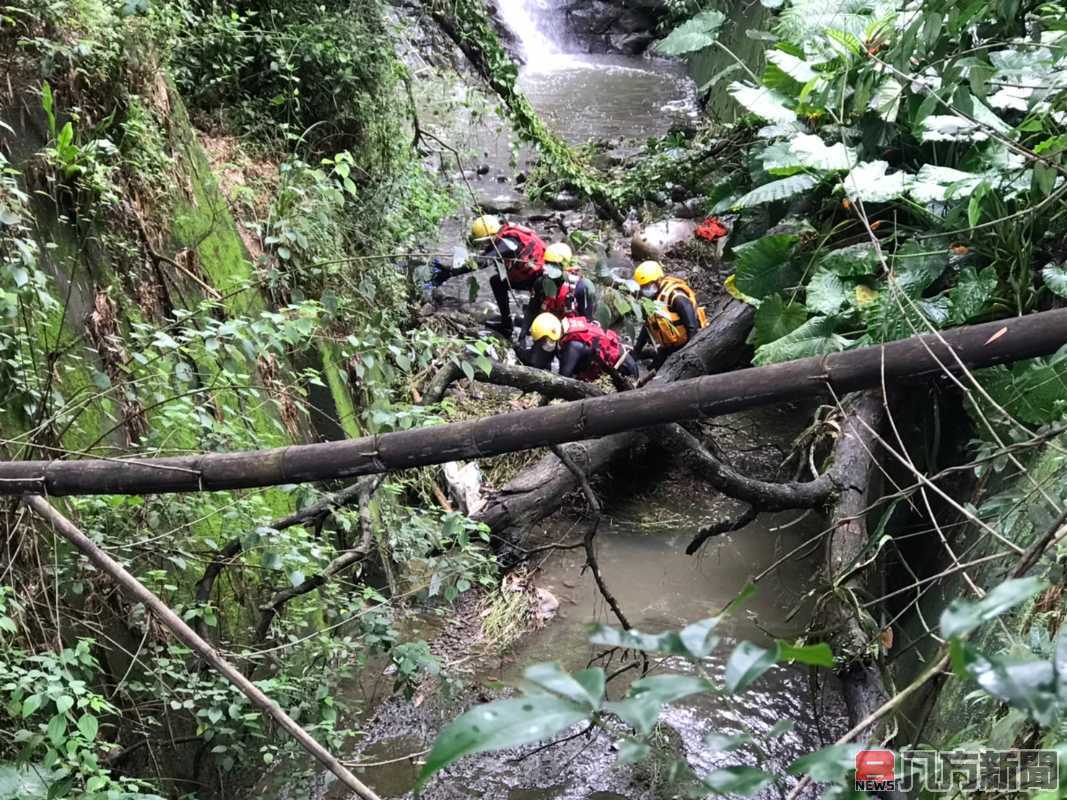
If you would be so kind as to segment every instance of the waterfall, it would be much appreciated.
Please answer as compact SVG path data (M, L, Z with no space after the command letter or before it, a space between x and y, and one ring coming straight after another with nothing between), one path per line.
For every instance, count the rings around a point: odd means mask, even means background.
M557 37L559 28L552 24L552 14L538 5L537 0L497 0L497 5L502 19L519 41L528 67L532 71L544 71L554 65L558 65L562 51Z

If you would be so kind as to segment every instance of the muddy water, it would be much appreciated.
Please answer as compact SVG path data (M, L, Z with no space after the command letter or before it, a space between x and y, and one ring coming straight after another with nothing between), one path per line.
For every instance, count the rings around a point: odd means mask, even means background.
M764 515L747 528L709 543L698 557L685 556L684 548L700 525L734 511L733 505L697 481L668 456L650 453L647 460L600 485L609 507L598 537L598 559L609 587L636 628L650 633L674 629L718 613L753 577L765 572L752 599L719 627L724 640L703 666L715 678L721 678L726 658L739 640L765 644L773 637L789 638L804 630L810 608L805 599L821 561L820 516ZM359 762L377 764L359 774L384 797L409 797L419 769L419 758L402 758L429 748L439 729L469 705L495 697L500 684L515 684L528 664L557 660L570 669L584 668L598 650L587 643L590 623L616 623L588 573L583 573L584 554L575 550L556 553L542 564L532 580L559 600L558 615L541 629L527 634L507 657L483 659L466 678L467 688L452 698L428 697L420 709L402 701L384 704L368 727ZM700 775L722 765L759 764L780 775L794 758L829 744L843 731L845 715L836 685L821 677L818 685L805 668L775 667L739 697L700 696L672 705L663 714L665 751L686 759ZM539 753L532 747L466 757L426 787L427 800L455 800L484 797L514 800L591 800L596 797L653 800L666 795L657 760L634 768L618 764L611 735L573 740ZM801 409L780 409L724 418L718 439L741 469L766 476L796 432L794 423L807 417ZM538 542L571 541L583 529L584 521L556 518L540 532ZM749 734L755 743L725 754L708 745L708 736ZM656 663L655 672L687 672L690 666L677 658ZM609 697L619 698L633 672L609 685ZM793 729L772 739L767 734L782 720L793 721ZM459 656L469 648L461 640Z

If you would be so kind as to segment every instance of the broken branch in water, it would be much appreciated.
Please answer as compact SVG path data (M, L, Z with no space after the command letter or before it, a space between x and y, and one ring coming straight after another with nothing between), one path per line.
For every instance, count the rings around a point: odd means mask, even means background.
M599 590L624 629L628 630L632 627L604 579L595 554L595 539L602 517L602 507L585 474L563 449L553 445L552 451L574 476L578 482L594 514L594 520L583 540L586 556L586 566L592 573Z

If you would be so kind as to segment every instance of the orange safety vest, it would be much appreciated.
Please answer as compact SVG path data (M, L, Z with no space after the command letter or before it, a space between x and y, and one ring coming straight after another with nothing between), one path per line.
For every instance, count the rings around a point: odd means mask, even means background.
M699 305L694 290L684 281L678 277L668 276L661 280L661 289L656 301L658 306L657 311L646 319L646 325L650 335L657 345L673 349L686 344L688 340L688 335L679 315L669 310L677 292L682 293L692 304L696 313L698 325L701 330L709 324L705 308Z

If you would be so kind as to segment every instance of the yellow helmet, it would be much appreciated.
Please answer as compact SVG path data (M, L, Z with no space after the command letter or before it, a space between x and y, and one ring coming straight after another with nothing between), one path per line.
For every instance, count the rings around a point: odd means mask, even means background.
M661 280L665 274L663 267L659 262L650 260L641 263L634 272L633 278L640 287Z
M547 312L540 314L534 319L530 330L532 337L536 342L546 338L553 342L558 342L562 335L562 323L555 315Z
M544 260L548 263L563 265L571 261L573 254L571 247L562 241L551 245L545 250Z
M475 241L482 241L490 238L496 235L501 229L502 225L499 218L493 215L483 215L474 220L471 227L470 238Z

